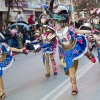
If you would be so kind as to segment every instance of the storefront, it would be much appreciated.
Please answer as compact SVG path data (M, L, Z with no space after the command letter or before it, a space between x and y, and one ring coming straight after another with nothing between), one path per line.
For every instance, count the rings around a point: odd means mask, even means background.
M43 10L41 9L35 9L35 18L38 19L39 17L43 12Z
M36 16L33 18L38 19L39 16L41 13L43 13L43 10L41 9L41 5L40 5L41 3L40 2L38 3L37 1L33 1L33 2L28 2L28 8L33 9L34 15ZM40 4L39 3L40 3Z
M23 11L23 13L25 17L25 21L28 22L28 20L29 16L33 14L34 16L35 13L33 9L29 8L24 8ZM34 17L34 19L35 19L35 18Z
M24 9L24 8L28 9L28 2L27 1L25 2L16 2L19 4L17 5L14 1L13 5L13 9L11 8L10 12L9 16L10 14L9 19L10 23L11 22L16 20L14 19L16 15L18 12L19 11L21 11L22 16L23 14L24 20L25 21L27 22L26 17L27 14L26 13L29 11L26 12ZM8 7L8 5L7 0L5 0L5 6ZM30 14L30 11L29 12ZM25 14L24 14L24 13L25 13Z

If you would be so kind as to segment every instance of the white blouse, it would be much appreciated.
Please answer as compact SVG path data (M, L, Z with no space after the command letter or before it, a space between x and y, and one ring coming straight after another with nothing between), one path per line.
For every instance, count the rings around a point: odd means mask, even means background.
M70 44L70 41L71 37L68 33L67 35L68 30L68 26L64 28L60 31L56 31L56 34L58 38L59 38L62 43L62 44L66 45Z

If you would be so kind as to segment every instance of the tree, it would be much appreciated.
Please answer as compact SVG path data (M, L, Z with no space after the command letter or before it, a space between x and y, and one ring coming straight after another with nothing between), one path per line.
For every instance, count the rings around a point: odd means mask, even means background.
M8 7L7 16L7 22L8 24L10 10L12 7L12 10L15 2L17 5L18 10L19 9L18 2L25 2L25 0L6 0L6 3Z

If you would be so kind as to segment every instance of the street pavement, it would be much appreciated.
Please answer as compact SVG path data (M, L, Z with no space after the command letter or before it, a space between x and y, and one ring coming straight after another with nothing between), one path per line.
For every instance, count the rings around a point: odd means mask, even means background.
M3 79L5 88L6 96L7 96L5 100L100 100L100 66L97 59L97 61L95 64L91 63L84 55L83 57L79 59L79 65L78 70L76 75L77 77L77 82L79 93L76 95L71 95L71 84L69 80L69 77L64 74L63 68L60 64L60 59L59 61L58 52L55 56L57 64L58 73L57 75L53 75L53 70L52 65L51 68L51 76L49 77L45 77L45 71L46 71L45 67L42 62L42 56L41 52L37 54L29 53L28 57L22 54L15 55L15 60L12 66L6 70L4 72ZM93 52L95 56L97 56L96 51L95 49ZM51 61L50 64L51 65Z

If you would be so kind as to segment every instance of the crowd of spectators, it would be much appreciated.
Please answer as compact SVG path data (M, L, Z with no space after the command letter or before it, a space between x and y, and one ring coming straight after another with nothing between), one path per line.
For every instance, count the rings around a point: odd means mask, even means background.
M31 25L35 23L36 21L37 23L37 20L33 21L32 18L33 20L34 15L30 15L29 19L28 20L28 24L27 24L30 28L30 29L31 30L27 30L24 25L23 25L19 27L17 24L12 27L14 28L9 27L12 26L10 24L12 23L4 24L1 28L0 32L5 38L5 42L11 47L13 47L21 49L24 45L26 40L34 41L35 35L34 37L35 31L35 29L31 26L31 27L29 26ZM85 19L81 18L80 19L74 22L71 20L70 19L70 23L72 26L73 24L75 28L79 28L84 22L85 21L87 21ZM22 17L20 11L16 16L15 19L16 17L17 22L21 21L19 20L23 18ZM25 23L27 22L22 21Z
M19 27L21 28L19 30L17 25L13 26L12 30L10 27L10 23L7 24L2 26L0 30L0 32L5 38L5 42L11 47L13 47L21 49L24 45L25 41L28 40L33 41L34 39L34 30L31 26L30 29L31 30L26 30L26 29L23 25Z

